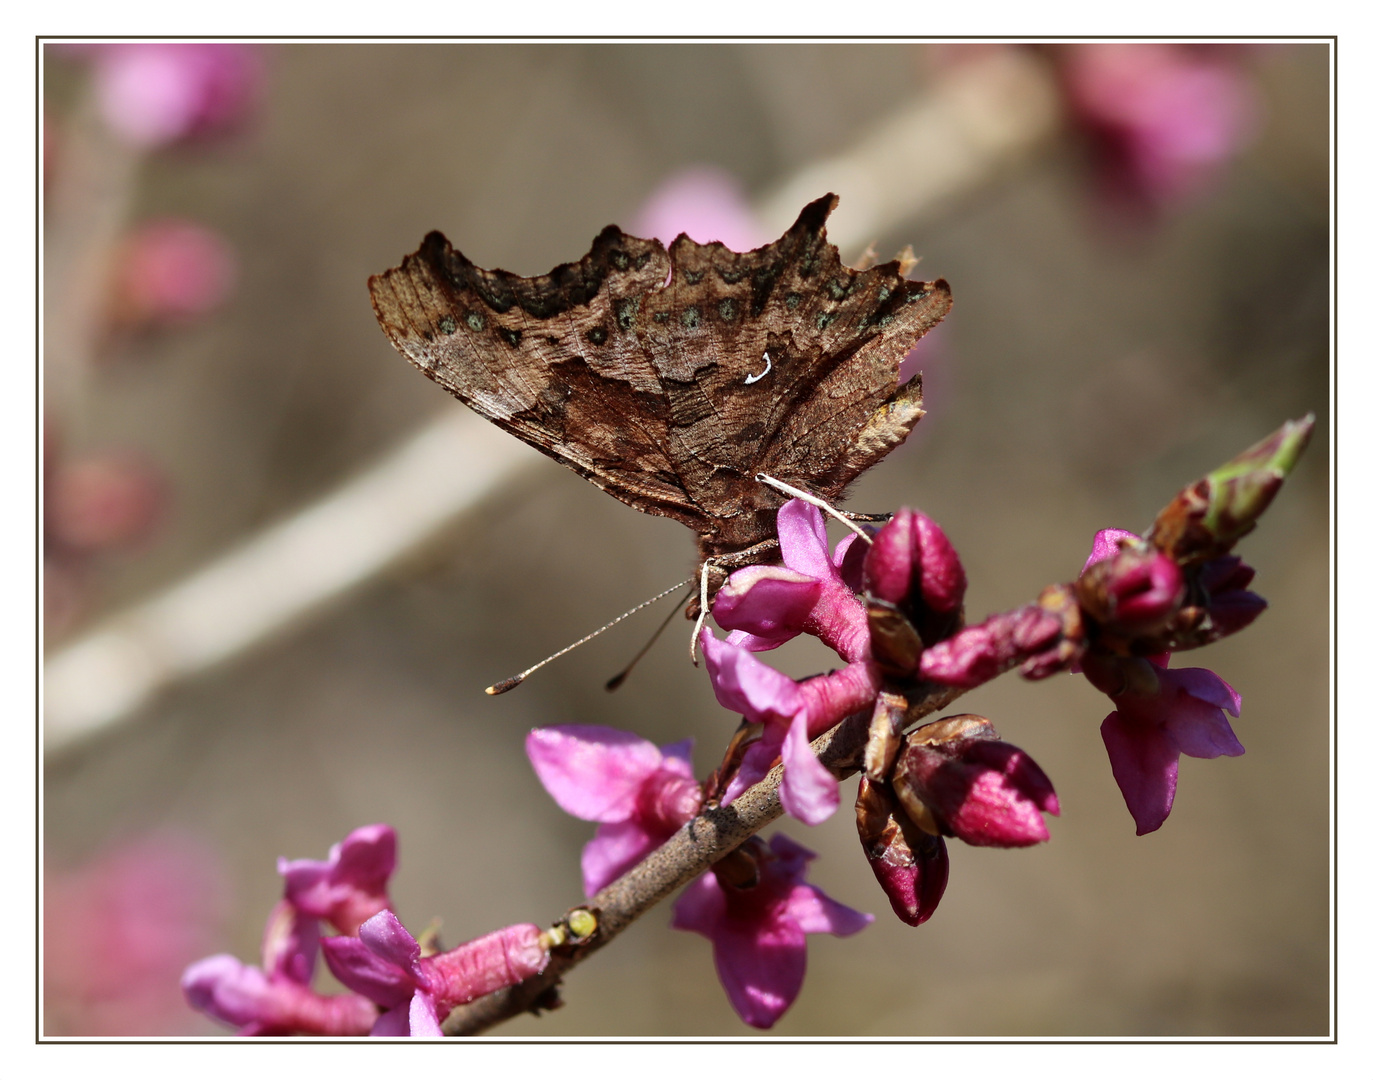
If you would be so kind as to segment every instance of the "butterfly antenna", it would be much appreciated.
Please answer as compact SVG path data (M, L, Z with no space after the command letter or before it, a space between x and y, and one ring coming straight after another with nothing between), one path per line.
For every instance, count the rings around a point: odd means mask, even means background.
M514 676L487 687L485 691L488 695L497 695L507 692L520 684L531 674L547 664L591 640L620 622L679 589L692 583L692 579L686 579L628 610L595 631L574 642L522 672Z
M765 474L761 473L755 475L755 480L817 507L851 530L869 544L872 544L872 537L848 515L840 511L824 500L810 493Z
M676 615L685 604L690 594L686 594L674 606L645 644L626 666L622 671L607 681L604 687L609 693L619 688L636 665L649 651L666 629Z

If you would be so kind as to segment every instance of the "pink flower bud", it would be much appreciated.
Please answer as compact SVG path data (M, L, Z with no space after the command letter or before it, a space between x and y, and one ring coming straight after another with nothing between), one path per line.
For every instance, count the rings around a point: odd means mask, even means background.
M890 782L903 808L920 827L956 836L974 846L1017 847L1041 842L1050 838L1040 813L1059 814L1059 803L1049 779L1027 754L1001 740L988 720L967 713L923 726L912 732Z
M1162 552L1140 546L1123 548L1112 557L1095 562L1085 570L1077 585L1078 598L1084 610L1110 631L1127 636L1143 636L1163 628L1179 609L1186 594L1186 584L1181 570L1171 558Z
M887 791L885 784L871 782L864 776L860 781L856 810L859 835L870 866L898 918L912 927L920 925L932 916L947 886L949 867L947 848L942 837L926 833L913 823Z

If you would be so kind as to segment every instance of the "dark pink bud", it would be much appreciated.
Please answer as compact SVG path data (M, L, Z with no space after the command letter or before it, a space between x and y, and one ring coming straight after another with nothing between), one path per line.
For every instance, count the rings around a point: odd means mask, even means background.
M903 507L896 512L891 519L877 534L868 552L864 567L867 591L878 598L897 605L907 598L915 572L917 535L913 511Z
M974 846L1019 847L1041 842L1050 838L1040 813L1059 814L1059 802L1049 779L1025 752L1001 741L989 720L966 714L922 726L910 734L892 779L892 786L904 810L921 828L956 836Z
M918 598L932 611L943 614L954 611L961 605L966 586L966 576L956 552L939 526L924 514L902 507L874 538L865 563L865 574L868 591L874 596L892 603L914 608Z
M948 881L949 865L946 845L942 837L928 834L915 825L888 793L885 784L874 784L864 776L860 781L856 811L860 837L870 866L898 918L909 925L917 926L931 918L944 892Z
M1172 559L1160 551L1139 547L1123 547L1115 556L1094 563L1085 570L1078 583L1078 597L1085 611L1110 630L1130 636L1141 636L1162 628L1178 610L1186 593L1186 586L1182 572Z
M919 540L920 588L925 602L933 611L943 614L955 611L961 607L967 584L966 575L955 550L940 527L923 513L915 512L915 528Z
M925 650L920 660L920 673L923 678L950 685L970 688L981 684L1021 663L1031 663L1042 658L1045 652L1058 644L1065 634L1065 618L1073 612L1048 610L1043 604L1031 604L1009 612L993 615L981 624L961 630L949 638Z

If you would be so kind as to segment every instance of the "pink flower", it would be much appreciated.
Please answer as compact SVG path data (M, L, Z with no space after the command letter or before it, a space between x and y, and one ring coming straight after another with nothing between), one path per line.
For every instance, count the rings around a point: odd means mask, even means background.
M222 305L232 291L237 273L236 259L232 248L219 234L193 222L174 218L144 223L126 237L114 257L110 318L119 325L136 327L190 321Z
M223 871L218 858L198 840L175 834L150 834L109 847L79 867L57 867L50 858L43 877L44 1034L68 1036L158 1036L188 1034L195 1019L187 1013L177 989L177 976L187 963L214 947L223 917Z
M700 809L701 790L694 778L690 761L691 739L661 748L632 734L603 726L568 725L534 729L526 739L526 752L541 783L563 810L581 819L601 822L594 838L583 848L582 865L585 893L589 898L661 845Z
M148 149L187 139L212 135L234 127L251 110L259 96L262 73L258 55L250 46L235 44L148 43L104 45L92 50L96 63L95 78L102 114L112 129L131 144Z
M854 547L859 538L851 533L839 542L831 558L821 510L795 498L778 509L777 530L784 566L753 565L734 572L715 596L711 612L720 628L733 631L727 641L754 652L770 650L801 633L814 635L850 662L861 661L870 654L865 608L845 578L847 559L849 576L856 579L865 545Z
M699 244L718 241L734 251L745 252L765 244L770 239L751 212L741 187L733 175L720 168L709 166L696 166L672 174L655 189L639 212L631 229L634 235L655 238L668 245L682 232Z
M871 706L876 697L878 674L872 663L855 663L844 669L798 683L755 658L745 647L718 640L708 630L700 639L709 677L720 705L763 725L763 735L744 752L739 768L726 787L722 805L727 805L765 775L779 756L785 767L779 794L786 812L809 826L826 820L838 806L838 781L816 758L809 742L848 715Z
M756 879L739 885L727 884L715 870L709 870L687 887L674 906L673 927L702 934L711 940L717 973L733 1008L745 1023L758 1028L770 1028L790 1006L800 992L805 972L807 934L824 932L847 937L871 923L874 917L839 904L805 881L806 865L816 855L780 834L773 837L768 848L755 837L742 850L757 863Z
M285 879L285 895L270 914L264 935L262 968L251 967L228 955L211 956L189 967L181 978L184 995L193 1008L239 1028L242 1035L320 1034L325 1035L360 1035L369 1032L378 1015L372 1002L356 995L321 995L310 989L320 942L319 923L324 918L349 935L366 919L389 906L386 884L396 865L396 835L390 825L376 824L358 828L331 849L328 861L278 859L278 870Z
M278 871L285 879L285 899L303 914L319 919L326 919L344 934L353 934L365 920L390 906L387 883L396 866L396 833L388 824L374 824L354 830L342 842L332 847L327 861L278 859Z
M986 719L967 714L924 725L911 732L890 782L893 790L910 819L927 831L953 835L971 845L1008 848L1027 846L1050 839L1041 813L1059 815L1059 802L1050 780L1024 751L1002 741Z
M1168 669L1169 653L1147 658L1124 656L1100 648L1088 651L1080 663L1083 674L1117 706L1104 720L1101 730L1115 778L1140 835L1157 830L1169 816L1175 795L1180 754L1202 758L1242 755L1244 751L1224 714L1239 715L1241 699L1230 685L1206 668ZM1199 566L1198 577L1215 638L1239 629L1254 619L1267 604L1262 598L1244 590L1254 572L1237 557L1228 555L1208 560ZM1145 547L1142 539L1124 530L1101 530L1094 539L1093 550L1084 567L1084 582L1088 581L1092 568L1106 561L1128 563L1132 551Z
M1253 133L1259 105L1249 79L1219 50L1203 51L1175 45L1141 44L1088 44L1057 49L1067 106L1090 141L1105 184L1113 195L1154 206L1191 194L1220 166L1237 154Z
M1101 730L1115 778L1140 835L1157 830L1170 814L1176 790L1179 755L1201 758L1242 755L1244 751L1224 714L1240 715L1241 698L1230 685L1207 669L1167 669L1168 656L1152 659L1106 659L1088 655L1083 661L1083 671L1098 688L1106 689L1117 709L1105 718Z
M421 955L421 946L390 910L385 910L368 919L359 929L357 937L330 937L321 942L327 965L341 983L377 1004L383 1010L370 1033L379 1036L442 1036L441 1022L455 1006L515 984L543 970L549 958L538 927L528 923L510 926L461 945L456 949L426 957Z
M219 954L194 963L182 974L181 987L187 1002L196 1010L239 1029L238 1034L248 1036L309 1034L353 1036L366 1034L377 1020L377 1010L371 1001L357 994L320 995L311 986L319 944L317 920L303 916L284 900L273 909L264 937L262 969L246 965L231 955Z

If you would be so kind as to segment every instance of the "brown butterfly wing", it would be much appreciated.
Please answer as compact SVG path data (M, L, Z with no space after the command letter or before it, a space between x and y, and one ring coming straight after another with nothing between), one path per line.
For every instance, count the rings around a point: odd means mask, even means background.
M702 551L715 553L748 547L769 535L783 495L752 480L761 471L831 498L904 439L921 414L919 380L898 387L899 361L921 335L941 318L951 303L948 286L904 281L896 263L854 272L825 240L824 222L838 200L831 195L812 203L779 241L746 254L679 236L670 249L606 228L583 260L531 279L475 267L435 232L398 268L370 280L374 307L388 338L423 371L485 416L638 509L677 518L702 534Z
M613 226L603 231L580 263L561 265L543 277L529 278L477 268L435 231L398 267L369 279L376 318L396 348L422 371L480 414L639 510L675 517L699 532L710 529L710 521L686 494L665 451L667 408L657 375L648 357L614 329L618 310L660 285L668 276L668 258L661 244L626 236Z

